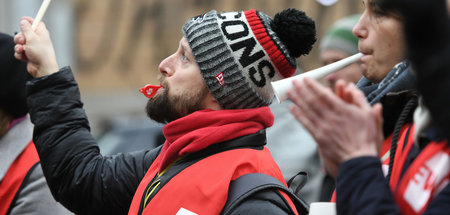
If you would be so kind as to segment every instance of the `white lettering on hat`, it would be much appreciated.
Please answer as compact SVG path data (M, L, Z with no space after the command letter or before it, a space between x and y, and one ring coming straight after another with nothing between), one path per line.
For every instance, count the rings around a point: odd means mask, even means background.
M248 27L246 23L240 20L233 20L231 21L224 21L221 26L222 31L226 37L226 38L230 40L234 40L240 38L242 38L249 35L249 31Z
M259 43L251 30L249 25L243 12L238 13L234 12L229 12L227 13L222 13L218 15L218 21L223 34L228 41L228 45L234 53L233 55L237 58L243 70L247 70L248 71L243 73L258 87L264 87L267 83L266 73L270 79L275 76L275 68L270 60L270 58ZM221 83L225 82L220 82L218 78L220 74L215 78Z

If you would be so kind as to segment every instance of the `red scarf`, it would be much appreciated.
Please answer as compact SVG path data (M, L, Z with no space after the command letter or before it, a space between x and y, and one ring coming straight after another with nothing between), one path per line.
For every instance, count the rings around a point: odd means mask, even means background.
M161 162L160 161L159 173L168 166L168 165L179 157L201 150L213 144L229 140L242 136L253 134L262 129L272 126L274 120L274 116L268 107L260 107L262 108L250 109L224 110L216 111L208 109L198 111L169 123L162 129L166 140L160 154Z

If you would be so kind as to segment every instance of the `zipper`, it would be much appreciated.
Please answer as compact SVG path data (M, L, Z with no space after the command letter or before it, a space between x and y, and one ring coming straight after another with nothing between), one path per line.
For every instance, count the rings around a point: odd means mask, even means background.
M169 165L161 172L157 173L152 181L147 186L145 193L143 197L143 204L142 202L138 213L140 215L141 215L148 204L150 200L150 197L159 186L161 183L161 176L162 176L167 172L169 168L182 158L183 157L180 157L174 161Z

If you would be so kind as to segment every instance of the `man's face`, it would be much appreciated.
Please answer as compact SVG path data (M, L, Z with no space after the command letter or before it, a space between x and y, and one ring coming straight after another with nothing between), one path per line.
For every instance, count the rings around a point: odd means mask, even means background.
M375 83L380 82L390 71L394 66L405 58L405 53L404 34L402 30L402 23L396 18L382 10L374 4L378 0L362 0L365 7L364 11L360 19L353 29L353 33L359 40L359 51L365 55L361 59L362 72L365 77Z
M357 83L360 79L362 76L360 63L354 63L347 66L340 70L330 74L325 77L325 79L331 88L334 89L335 84L337 80L342 79L346 81L347 82ZM325 50L321 53L320 57L324 64L325 65L327 65L336 62L350 56L348 54L341 51L331 49L329 50Z
M194 112L205 108L205 99L209 92L201 76L199 68L193 56L186 39L183 37L180 42L178 50L173 54L162 61L159 66L160 74L159 79L162 87L153 98L148 101L146 108L147 115L155 121L163 123L170 122Z

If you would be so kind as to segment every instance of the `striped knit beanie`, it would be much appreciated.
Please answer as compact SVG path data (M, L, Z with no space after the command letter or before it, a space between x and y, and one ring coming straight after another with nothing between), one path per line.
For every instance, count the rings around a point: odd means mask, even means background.
M316 38L316 33L314 21L306 16L304 12L294 9L287 9L275 15L274 19L264 13L254 10L218 13L214 10L203 15L192 18L182 27L182 31L190 46L195 59L200 69L203 78L209 90L223 109L238 109L255 108L269 105L273 101L274 95L270 82L292 76L296 70L296 58L309 53Z
M352 55L358 53L358 38L353 35L352 30L358 21L360 16L359 14L355 14L342 18L337 21L330 27L322 38L320 42L320 48L319 46L320 54L326 50L336 50L341 51L348 54L348 55Z

